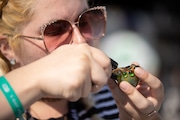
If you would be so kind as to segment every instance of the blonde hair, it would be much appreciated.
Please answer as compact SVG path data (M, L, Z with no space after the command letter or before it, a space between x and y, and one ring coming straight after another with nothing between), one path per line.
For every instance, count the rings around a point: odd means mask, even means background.
M11 34L16 36L16 35L20 34L21 30L26 23L30 20L33 15L33 0L1 0L0 3L0 10L1 15L0 22L0 35L1 37L4 33L9 34ZM9 70L10 72L10 65L3 55L1 53L0 58L0 68L2 72L3 73L7 73ZM16 37L6 37L6 39L9 45L12 49L18 49L19 43ZM2 39L3 38L0 38L0 42ZM6 3L7 1L7 5Z

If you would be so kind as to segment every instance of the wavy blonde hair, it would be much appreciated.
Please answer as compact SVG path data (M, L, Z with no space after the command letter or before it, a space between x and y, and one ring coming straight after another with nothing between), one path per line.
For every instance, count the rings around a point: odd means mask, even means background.
M15 36L19 34L20 34L21 30L24 24L25 25L30 20L33 15L33 1L35 0L1 0L0 3L0 14L1 12L0 19L0 36L1 36L5 33L14 35L14 37L8 37L4 38L0 37L0 44L2 40L6 39L6 40L11 48L14 49L18 49L20 43ZM10 71L10 67L11 68L8 60L0 53L0 71L4 74Z

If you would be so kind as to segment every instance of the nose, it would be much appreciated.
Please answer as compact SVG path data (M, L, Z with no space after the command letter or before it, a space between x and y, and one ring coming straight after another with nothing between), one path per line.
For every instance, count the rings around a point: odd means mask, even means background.
M73 25L73 33L72 40L72 44L76 44L85 43L87 42L80 32L77 26L75 25Z

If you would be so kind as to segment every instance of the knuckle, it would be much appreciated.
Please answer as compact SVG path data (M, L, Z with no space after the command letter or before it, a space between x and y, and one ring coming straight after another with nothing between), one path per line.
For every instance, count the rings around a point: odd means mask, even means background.
M71 101L76 101L80 99L80 97L77 93L76 95L74 95L68 99Z

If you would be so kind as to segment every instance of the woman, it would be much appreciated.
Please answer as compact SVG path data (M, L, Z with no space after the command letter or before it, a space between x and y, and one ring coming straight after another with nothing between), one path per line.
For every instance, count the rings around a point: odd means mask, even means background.
M3 110L0 114L0 119L12 119L15 117L21 117L20 115L25 108L24 118L29 119L84 119L88 118L93 119L118 119L117 117L124 120L133 119L141 120L148 119L160 119L158 112L162 103L164 95L163 90L163 86L159 79L155 77L141 68L135 69L135 74L143 81L135 88L126 82L122 82L119 86L112 80L108 80L111 75L111 66L109 58L104 53L97 49L90 46L93 40L99 39L104 35L104 31L106 19L106 12L105 7L97 6L99 7L88 8L88 2L84 0L14 0L1 0L0 42L1 58L4 61L0 64L5 68L3 72L5 74L1 78L1 84L0 105ZM117 108L107 87L106 84L108 84L116 102ZM12 91L13 96L7 95L6 90ZM89 99L94 98L95 104Z

